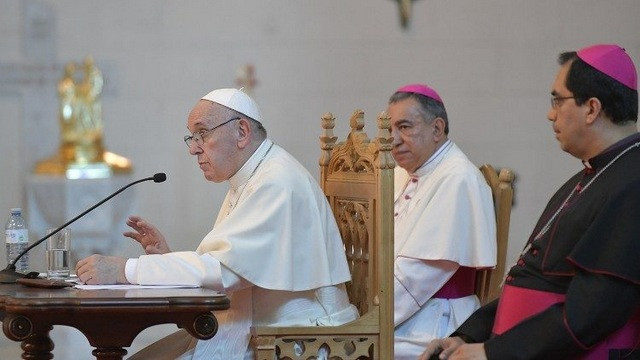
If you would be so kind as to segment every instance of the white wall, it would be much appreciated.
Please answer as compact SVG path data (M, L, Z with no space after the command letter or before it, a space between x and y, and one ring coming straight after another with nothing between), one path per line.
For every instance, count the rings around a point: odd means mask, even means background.
M255 65L259 83L255 90L271 137L297 157L313 174L317 173L319 118L328 110L338 117L338 133L343 136L349 114L357 107L364 109L372 136L375 116L386 107L387 97L399 86L409 82L425 82L436 88L446 103L451 123L451 136L476 164L489 162L497 166L510 166L516 173L516 204L513 210L509 259L515 259L548 197L565 179L582 165L559 149L546 116L551 83L557 69L556 54L597 42L620 43L640 65L640 3L636 0L603 1L599 0L430 0L414 1L412 27L404 32L399 25L397 1L382 0L266 1L251 0L229 1L84 1L74 0L36 1L3 0L0 4L0 65L37 63L39 57L27 54L25 41L50 40L57 69L52 81L35 90L0 82L0 122L2 129L0 167L0 216L10 208L24 203L24 177L33 165L34 153L40 158L56 150L55 132L57 128L55 101L42 104L38 126L20 123L40 98L55 98L55 81L62 74L60 65L92 55L105 73L107 85L103 99L106 144L109 150L133 159L137 178L165 171L169 180L162 185L142 185L135 190L138 213L159 225L175 249L194 249L211 225L227 187L207 183L182 142L188 112L197 99L212 88L233 86L236 70L247 62ZM25 31L24 14L29 3L53 15L52 31L33 35ZM41 144L25 146L25 139L41 139ZM134 245L127 250L132 256L140 253ZM33 26L48 26L35 21Z

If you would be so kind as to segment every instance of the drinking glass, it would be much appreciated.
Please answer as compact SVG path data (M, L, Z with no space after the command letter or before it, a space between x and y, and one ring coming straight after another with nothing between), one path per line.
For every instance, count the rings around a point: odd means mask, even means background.
M70 231L68 228L64 228L57 233L48 238L46 242L47 275L48 279L59 279L68 278L70 274L70 244L71 240ZM51 233L54 229L49 229L47 233Z

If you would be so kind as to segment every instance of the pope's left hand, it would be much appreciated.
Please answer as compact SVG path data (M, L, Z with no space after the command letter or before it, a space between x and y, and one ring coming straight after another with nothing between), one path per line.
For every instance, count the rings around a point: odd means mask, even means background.
M125 284L129 283L125 276L125 266L127 259L113 256L106 256L94 254L78 262L76 266L76 273L80 281L81 281L85 284Z

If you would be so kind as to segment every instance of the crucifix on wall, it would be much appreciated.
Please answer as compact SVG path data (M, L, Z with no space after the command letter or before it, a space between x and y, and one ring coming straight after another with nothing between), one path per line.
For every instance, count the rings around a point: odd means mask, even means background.
M404 29L408 28L412 13L412 4L414 0L394 0L399 3L398 4L399 8L400 18L402 28Z
M247 64L242 66L237 70L236 77L236 84L238 88L242 88L244 92L250 95L253 95L253 90L258 82L255 76L255 67L251 64Z

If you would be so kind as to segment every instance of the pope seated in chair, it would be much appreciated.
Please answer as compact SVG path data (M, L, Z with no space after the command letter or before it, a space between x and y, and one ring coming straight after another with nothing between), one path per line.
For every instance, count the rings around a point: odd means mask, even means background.
M204 237L196 251L171 251L166 240L157 228L138 216L130 216L127 223L134 230L124 234L139 242L147 254L135 259L93 255L78 262L76 270L80 280L88 284L113 283L193 285L211 288L227 293L231 302L230 310L216 314L219 321L218 334L208 341L197 341L178 334L150 346L134 356L140 358L177 358L236 359L251 358L249 327L253 325L326 326L343 324L358 317L357 309L349 303L344 283L351 280L342 243L334 217L325 197L314 178L293 157L267 137L263 118L256 103L242 91L234 89L217 89L204 96L195 106L188 117L187 128L192 133L184 138L190 154L194 155L206 179L213 182L228 181L229 189L212 230Z

